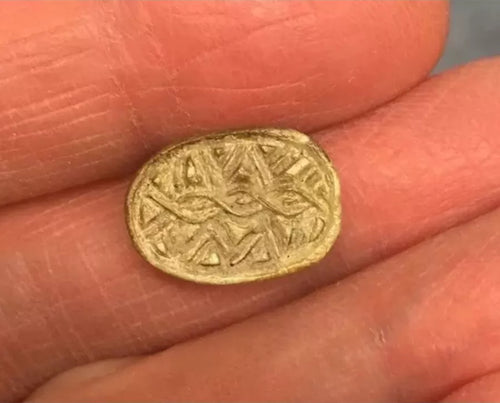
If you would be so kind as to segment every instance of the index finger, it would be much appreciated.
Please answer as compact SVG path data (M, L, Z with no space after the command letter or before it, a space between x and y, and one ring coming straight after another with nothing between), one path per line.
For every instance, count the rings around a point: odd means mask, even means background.
M121 176L136 168L141 161L165 143L198 133L225 128L256 126L284 126L310 132L356 115L385 102L414 85L428 73L440 54L447 28L447 2L381 1L351 2L198 2L49 2L33 3L15 2L3 4L0 19L0 152L0 205L98 180Z

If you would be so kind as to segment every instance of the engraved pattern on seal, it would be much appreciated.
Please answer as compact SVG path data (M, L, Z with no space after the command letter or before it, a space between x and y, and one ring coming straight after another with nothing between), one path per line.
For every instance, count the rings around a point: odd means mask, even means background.
M196 139L166 148L146 163L139 172L130 189L127 204L128 225L134 244L144 258L154 266L173 275L196 282L222 284L242 282L274 277L295 271L319 260L327 253L337 236L340 228L340 216L339 185L336 174L327 157L306 135L292 130L259 129L220 133Z

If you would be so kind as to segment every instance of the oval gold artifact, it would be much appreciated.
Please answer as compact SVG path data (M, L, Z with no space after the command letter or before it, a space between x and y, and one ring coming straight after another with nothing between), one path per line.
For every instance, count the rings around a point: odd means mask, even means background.
M163 271L178 277L201 283L224 284L245 282L281 276L306 267L324 257L337 237L340 229L341 212L339 183L335 172L327 156L308 136L293 130L269 129L256 129L218 133L165 148L141 168L130 189L127 202L127 218L130 234L137 249L148 262Z

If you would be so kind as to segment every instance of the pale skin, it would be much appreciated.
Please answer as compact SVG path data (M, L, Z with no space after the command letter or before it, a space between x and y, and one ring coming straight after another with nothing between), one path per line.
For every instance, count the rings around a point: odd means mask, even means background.
M482 60L428 79L442 51L448 24L448 4L440 1L310 2L14 2L1 4L0 10L0 401L222 401L304 402L323 401L495 401L500 399L500 209L500 59ZM334 161L342 184L343 230L334 248L320 264L296 275L259 283L221 287L182 282L152 268L137 255L127 235L123 204L131 175L147 157L167 144L212 130L263 126L292 127L312 135Z

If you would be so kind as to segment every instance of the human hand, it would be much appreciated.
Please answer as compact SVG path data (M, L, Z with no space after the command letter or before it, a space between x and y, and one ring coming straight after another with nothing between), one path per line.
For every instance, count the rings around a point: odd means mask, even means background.
M15 2L1 4L0 123L0 253L0 400L69 401L432 401L494 401L500 397L500 336L499 205L500 195L500 59L481 61L423 82L442 50L447 24L447 5L443 2L212 2ZM313 135L334 161L342 184L343 221L342 234L329 255L320 264L295 275L259 283L223 287L199 285L178 280L149 267L134 251L126 231L123 205L131 173L150 155L166 144L210 130L261 126L292 127Z

